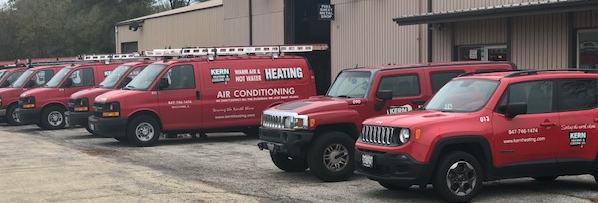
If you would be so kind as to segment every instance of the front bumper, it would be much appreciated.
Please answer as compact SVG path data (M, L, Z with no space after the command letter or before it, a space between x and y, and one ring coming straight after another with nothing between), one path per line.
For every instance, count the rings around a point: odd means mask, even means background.
M109 137L116 138L125 137L126 135L127 119L119 117L117 118L102 118L95 116L90 116L88 119L88 123L90 130L99 135L105 137Z
M20 123L26 125L31 124L35 124L39 123L41 115L41 110L37 109L23 109L19 108L15 110Z
M281 153L285 153L291 156L298 157L303 157L305 154L303 149L305 145L312 141L314 134L312 131L288 131L261 127L259 134L259 139L265 141L258 143L258 147L262 150L267 149L274 152Z
M90 112L73 112L69 111L65 113L67 124L68 122L69 126L84 126L82 127L88 126L88 118L93 114Z
M356 148L355 155L356 173L362 175L363 175L372 180L408 186L415 185L427 184L430 180L432 173L428 171L429 167L425 164L421 164L412 159L410 156L401 154L393 154L374 152L362 151ZM369 155L373 157L373 163L371 167L365 167L362 161L362 155Z

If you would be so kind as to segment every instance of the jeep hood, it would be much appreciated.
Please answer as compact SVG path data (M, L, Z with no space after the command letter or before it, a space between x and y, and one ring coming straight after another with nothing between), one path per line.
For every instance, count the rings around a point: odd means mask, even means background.
M340 110L344 110L349 108L349 103L355 100L360 100L358 99L352 99L336 98L320 96L315 96L317 97L312 97L308 99L299 100L286 103L273 107L272 109L281 111L292 112L299 114L304 114L302 115L318 112L331 111Z
M435 111L429 111L425 110L423 111L416 111L404 113L403 114L383 116L371 118L364 121L364 124L369 125L387 126L398 127L412 127L416 125L418 126L433 125L437 123L452 122L470 117L465 115L469 113L446 113Z
M105 93L112 90L113 89L95 88L91 88L93 89L88 89L82 90L71 95L70 99L86 98L95 99L97 96Z

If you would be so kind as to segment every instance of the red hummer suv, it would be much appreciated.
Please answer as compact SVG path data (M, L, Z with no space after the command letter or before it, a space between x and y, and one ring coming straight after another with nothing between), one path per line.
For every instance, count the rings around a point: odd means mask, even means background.
M68 112L66 112L66 121L71 126L84 126L89 132L93 134L93 132L88 126L88 117L92 115L91 105L97 96L113 90L120 89L124 87L148 65L152 62L148 60L144 60L146 61L131 62L123 64L119 66L111 72L97 88L82 90L71 95L68 105Z
M454 63L418 65L392 66L378 66L345 70L340 73L326 95L287 103L270 108L263 113L260 134L260 139L265 141L258 144L260 149L268 149L273 162L280 169L290 172L303 171L309 168L312 174L325 181L338 181L345 180L353 175L354 168L353 164L354 144L359 135L359 130L364 119L380 115L404 113L416 109L422 105L447 82L457 76L465 73L504 70L513 70L513 65L504 63L473 62L458 62Z
M0 89L0 117L4 117L6 122L10 125L19 125L20 123L16 114L16 109L18 108L18 104L19 96L24 92L31 89L43 86L48 81L53 77L53 75L61 69L68 65L54 65L52 66L42 66L31 68L27 70L16 79L9 87Z
M89 118L89 129L102 136L113 137L120 141L124 141L136 146L150 146L155 144L162 133L199 133L221 131L241 131L250 134L257 134L261 112L267 108L288 101L306 98L315 95L315 81L305 58L294 56L280 56L276 58L268 56L242 56L238 57L219 57L213 60L206 57L173 60L153 63L147 67L122 90L111 91L96 97L94 107L94 115Z
M26 91L20 95L19 104L19 108L16 112L20 123L25 124L36 124L43 129L50 130L65 128L65 122L64 113L66 112L69 98L73 93L86 89L94 87L100 83L108 73L123 63L118 63L109 63L81 64L63 68L57 73L42 87Z
M558 176L588 174L597 175L598 139L594 136L598 135L598 74L579 71L521 71L515 72L481 74L456 78L444 86L427 104L423 110L404 114L372 118L364 121L361 135L356 144L356 162L358 166L358 172L390 189L403 189L415 185L424 186L431 183L436 191L447 201L456 202L470 201L480 189L483 181L511 178L531 177L539 181L554 181Z

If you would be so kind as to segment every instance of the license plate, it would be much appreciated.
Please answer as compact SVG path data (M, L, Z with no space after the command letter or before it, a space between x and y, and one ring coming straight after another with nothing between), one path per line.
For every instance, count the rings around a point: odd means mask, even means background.
M94 131L95 129L95 125L91 123L89 125L90 130Z
M268 150L270 151L274 151L275 147L276 146L272 143L267 143Z
M362 165L365 167L372 168L373 166L373 156L365 154L363 154L362 157Z

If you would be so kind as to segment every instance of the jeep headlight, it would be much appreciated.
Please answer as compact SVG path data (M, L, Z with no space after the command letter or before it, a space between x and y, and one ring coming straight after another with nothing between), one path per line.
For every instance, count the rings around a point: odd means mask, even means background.
M404 144L408 142L410 138L410 130L407 128L402 128L399 133L399 139L402 144Z
M308 122L307 116L304 116L300 115L298 116L289 116L284 118L284 128L289 129L294 129L292 130L301 129L307 129L307 120Z

